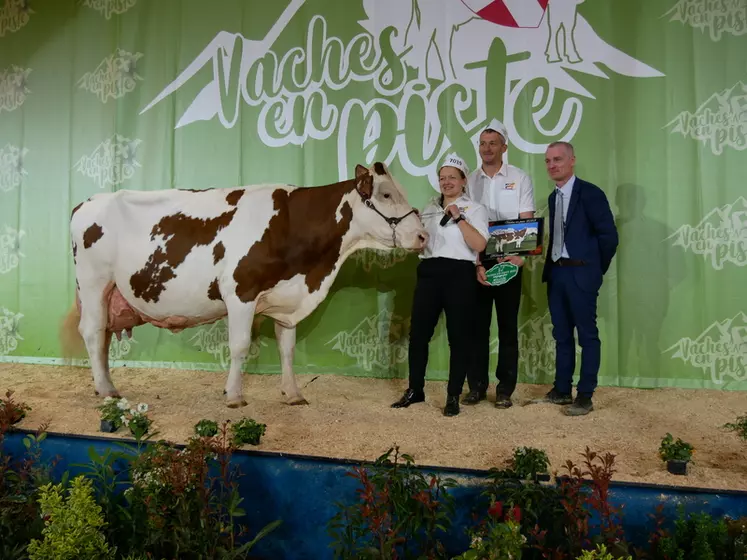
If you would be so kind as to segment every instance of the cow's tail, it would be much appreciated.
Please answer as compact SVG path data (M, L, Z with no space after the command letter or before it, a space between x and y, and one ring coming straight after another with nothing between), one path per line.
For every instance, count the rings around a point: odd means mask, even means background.
M80 314L80 310L77 303L77 295L75 300L71 308L63 320L61 325L59 334L63 361L66 365L71 365L74 358L84 358L86 350L84 341L79 331Z

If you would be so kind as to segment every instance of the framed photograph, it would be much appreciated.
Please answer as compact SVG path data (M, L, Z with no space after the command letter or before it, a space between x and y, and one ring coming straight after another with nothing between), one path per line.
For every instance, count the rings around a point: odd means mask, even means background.
M488 223L489 239L485 250L481 253L480 258L482 262L494 261L499 258L511 255L528 256L543 255L544 216L524 219L496 221Z

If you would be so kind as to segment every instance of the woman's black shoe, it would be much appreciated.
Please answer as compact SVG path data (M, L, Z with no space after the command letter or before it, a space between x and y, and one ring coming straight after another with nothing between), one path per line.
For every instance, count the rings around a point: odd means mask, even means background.
M469 405L473 405L478 403L482 400L486 400L486 393L483 391L470 391L462 400L462 404Z
M408 407L413 404L425 401L424 393L416 393L412 390L408 388L405 392L401 399L391 405L392 408L404 408Z
M446 401L446 405L443 412L444 416L453 416L458 415L460 411L459 406L459 396L448 396Z

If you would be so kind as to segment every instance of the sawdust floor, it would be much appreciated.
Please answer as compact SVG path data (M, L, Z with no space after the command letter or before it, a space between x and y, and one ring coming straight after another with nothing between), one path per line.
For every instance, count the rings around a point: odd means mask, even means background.
M448 418L441 415L445 397L445 382L427 382L427 401L402 410L388 407L399 398L406 385L406 380L380 380L328 375L317 376L299 375L297 380L309 406L289 406L282 403L277 375L244 375L244 394L249 405L240 409L227 409L222 398L225 374L184 370L115 368L112 377L121 394L131 402L146 402L160 437L182 444L191 436L194 424L202 418L236 421L245 415L268 425L258 450L365 460L372 460L396 443L419 464L482 469L503 465L516 446L531 446L546 450L554 471L565 475L562 465L569 459L578 462L587 444L594 451L610 451L617 455L615 480L747 490L747 444L719 427L747 411L747 394L709 390L599 388L595 396L595 411L585 417L567 418L556 405L544 404L521 405L546 393L548 386L519 385L512 409L496 410L490 400L471 407L463 406L460 416ZM94 395L88 368L0 364L0 390L13 389L17 399L27 402L33 409L18 426L32 430L47 421L51 432L124 437L122 429L116 434L98 433L99 417L95 407L103 401ZM696 452L687 477L669 474L657 456L658 444L667 431L695 445Z

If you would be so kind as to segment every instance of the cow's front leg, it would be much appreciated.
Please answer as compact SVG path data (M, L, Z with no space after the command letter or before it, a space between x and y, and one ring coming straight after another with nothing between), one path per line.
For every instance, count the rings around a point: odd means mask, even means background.
M286 398L286 403L292 405L302 405L308 403L301 393L297 386L293 366L294 354L296 339L296 327L288 328L284 327L275 321L275 330L279 351L282 371L281 388L281 392Z
M247 402L243 399L242 378L242 368L249 352L251 340L251 327L256 306L256 302L242 303L235 297L235 301L227 302L229 347L231 360L228 376L225 388L226 403L229 408L236 408L246 406Z

